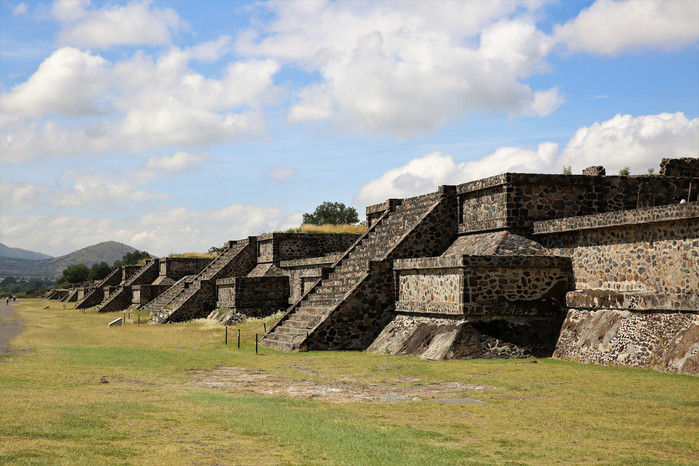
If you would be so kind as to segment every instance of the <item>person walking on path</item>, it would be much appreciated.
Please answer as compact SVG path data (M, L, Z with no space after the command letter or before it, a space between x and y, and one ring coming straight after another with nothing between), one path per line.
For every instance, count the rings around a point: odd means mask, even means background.
M10 298L9 294L6 298L6 305L9 305Z

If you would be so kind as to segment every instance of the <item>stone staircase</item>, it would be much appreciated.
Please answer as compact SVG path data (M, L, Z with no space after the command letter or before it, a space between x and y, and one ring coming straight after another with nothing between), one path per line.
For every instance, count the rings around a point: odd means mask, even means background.
M121 280L122 272L121 268L117 267L106 277L101 281L97 282L94 287L90 292L86 293L84 297L76 303L76 309L83 309L95 306L101 303L104 298L104 292L103 287L108 286L115 286L119 284Z
M392 309L395 299L392 295L392 259L425 255L437 255L446 249L455 236L457 221L453 206L444 207L449 200L455 201L455 195L449 195L454 191L443 187L439 192L404 200L396 206L400 201L393 200L386 203L386 210L358 241L348 249L324 276L288 310L278 323L271 327L261 340L262 345L284 351L311 349L359 349L371 341L358 333L378 333L381 329L369 329L373 325L385 324L387 315ZM435 229L442 222L447 224L443 239ZM435 233L439 237L426 246Z
M192 282L196 275L186 275L173 284L164 292L143 306L140 306L138 310L147 312L154 314L158 312L175 297L183 291L185 287L185 282Z
M77 301L78 288L74 288L69 291L69 292L64 298L60 299L60 302L72 302Z
M126 280L119 288L106 299L96 306L97 312L115 312L123 310L131 304L132 297L131 293L133 285L149 284L157 278L159 271L159 264L158 260L150 259L133 275Z
M245 240L230 242L224 251L196 276L189 276L179 281L159 297L141 309L152 313L150 323L162 323L183 321L205 316L215 307L216 297L215 283L217 279L232 276L244 276L252 270L256 263L256 240L252 237Z

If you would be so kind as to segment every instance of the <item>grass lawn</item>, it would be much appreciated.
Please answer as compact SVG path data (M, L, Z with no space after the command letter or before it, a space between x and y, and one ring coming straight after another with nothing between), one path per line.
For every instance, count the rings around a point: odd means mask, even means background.
M90 464L316 464L503 464L599 463L612 464L699 464L699 378L619 367L605 367L546 359L532 360L427 361L416 358L357 352L282 353L261 347L255 355L255 332L262 334L263 321L257 320L229 328L229 346L224 346L224 327L205 321L155 326L131 323L107 329L107 323L123 314L84 313L54 301L24 300L18 311L26 330L11 343L16 352L0 357L0 463L19 464L73 463ZM241 330L242 348L237 347L237 329ZM433 399L457 399L458 403L437 402Z

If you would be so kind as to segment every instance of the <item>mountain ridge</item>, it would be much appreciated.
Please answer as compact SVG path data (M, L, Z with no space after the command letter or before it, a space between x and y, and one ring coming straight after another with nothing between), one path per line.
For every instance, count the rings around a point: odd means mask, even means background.
M38 260L32 260L20 258L0 257L0 276L22 276L55 278L61 275L63 269L70 265L83 263L88 266L105 261L111 266L115 261L122 259L125 254L137 251L137 249L122 243L114 241L106 241L97 244L85 247L62 256Z
M5 257L21 259L34 260L41 260L53 258L53 256L39 252L24 249L20 248L10 247L0 242L0 257Z

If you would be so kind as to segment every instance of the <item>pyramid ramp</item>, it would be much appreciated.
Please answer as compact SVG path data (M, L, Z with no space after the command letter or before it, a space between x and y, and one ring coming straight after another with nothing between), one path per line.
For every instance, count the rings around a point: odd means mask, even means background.
M206 317L216 306L216 289L215 284L217 279L238 276L245 276L255 267L257 256L257 246L255 236L247 239L228 243L226 249L204 269L190 281L183 281L176 294L159 309L154 309L150 323L160 323L177 322Z
M121 281L122 273L121 268L117 267L106 277L101 281L97 282L94 288L90 292L86 293L82 300L79 300L76 304L76 309L83 309L95 306L101 303L104 298L104 292L103 287L108 286L117 286Z
M158 278L159 270L159 264L157 260L150 259L133 275L126 280L121 286L104 301L97 305L96 310L101 313L106 312L115 312L123 310L131 305L132 297L132 286L144 284L149 284Z
M261 343L265 346L283 351L329 349L365 349L391 319L394 302L392 263L393 259L439 255L452 243L456 235L458 222L454 187L445 186L435 193L399 201L393 200L387 202L385 211L331 268L330 272L309 289L262 338Z

